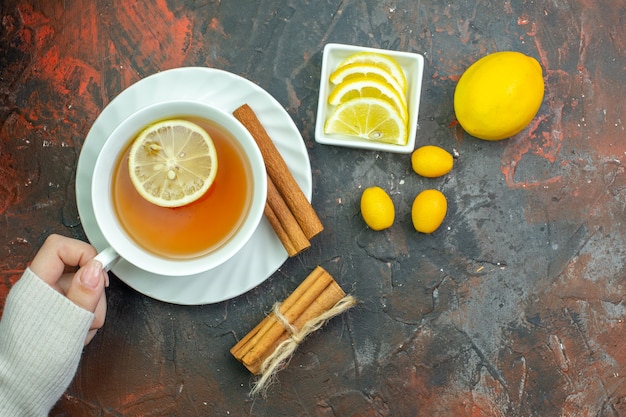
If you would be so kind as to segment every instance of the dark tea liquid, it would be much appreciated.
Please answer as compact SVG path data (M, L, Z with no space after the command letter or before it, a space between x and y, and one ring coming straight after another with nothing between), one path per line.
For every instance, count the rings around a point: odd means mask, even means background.
M144 199L135 189L130 179L128 164L128 153L132 140L115 167L112 185L112 196L115 210L121 224L130 237L143 248L157 255L172 258L193 258L210 252L225 242L237 231L249 209L252 192L252 181L250 168L242 150L234 137L220 127L203 119L180 117L198 124L208 132L217 148L218 170L214 182L206 193L198 200L185 206L174 208L166 208L155 205Z

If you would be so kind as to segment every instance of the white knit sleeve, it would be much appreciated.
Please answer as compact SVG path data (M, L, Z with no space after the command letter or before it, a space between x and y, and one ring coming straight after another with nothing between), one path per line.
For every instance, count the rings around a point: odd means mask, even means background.
M86 336L94 317L93 313L79 307L36 276L31 270L27 269L21 278L9 292L0 324L0 416L46 416L50 410L68 387L77 369Z

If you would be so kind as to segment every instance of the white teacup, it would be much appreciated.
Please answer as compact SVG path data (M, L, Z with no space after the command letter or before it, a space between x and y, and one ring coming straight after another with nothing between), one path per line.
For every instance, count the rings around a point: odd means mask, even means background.
M108 137L97 158L93 173L91 197L96 221L110 248L105 249L99 257L103 262L108 264L118 256L124 259L138 268L156 274L170 276L183 276L196 274L210 270L225 262L238 252L250 238L258 226L263 215L267 191L267 178L264 162L260 151L255 141L247 129L232 115L205 103L187 100L177 100L154 104L137 111L122 122ZM205 253L189 257L168 257L151 252L136 242L127 232L117 216L113 201L113 177L118 163L133 139L147 126L158 121L176 118L200 118L219 126L237 143L248 163L252 185L248 207L240 224L226 241ZM198 225L198 233L202 233L203 225ZM218 173L220 168L218 155Z

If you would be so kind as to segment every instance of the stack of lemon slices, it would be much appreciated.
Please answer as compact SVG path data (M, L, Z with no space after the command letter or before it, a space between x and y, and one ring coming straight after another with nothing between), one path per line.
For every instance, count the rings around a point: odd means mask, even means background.
M401 67L392 57L376 52L359 52L349 56L341 62L328 79L334 87L328 98L328 104L334 107L325 123L324 130L325 134L336 134L352 136L371 141L401 145L406 145L408 137L407 80Z

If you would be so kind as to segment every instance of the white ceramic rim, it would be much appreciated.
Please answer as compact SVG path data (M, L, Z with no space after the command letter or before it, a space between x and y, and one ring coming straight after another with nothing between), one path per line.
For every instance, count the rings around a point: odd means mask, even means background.
M267 184L265 167L261 153L255 141L247 129L233 116L204 102L184 99L160 102L145 107L130 115L116 127L104 143L95 164L92 179L92 201L95 219L106 241L121 257L138 268L151 273L173 276L184 276L196 274L215 268L228 260L244 246L256 229L262 217L266 200ZM254 184L251 202L247 215L236 234L231 237L222 247L205 255L188 259L165 259L149 252L133 242L116 219L111 197L111 181L103 181L102 178L112 178L113 170L121 152L128 145L130 138L134 137L142 128L154 121L182 116L199 117L215 122L236 137L250 161L251 175Z

